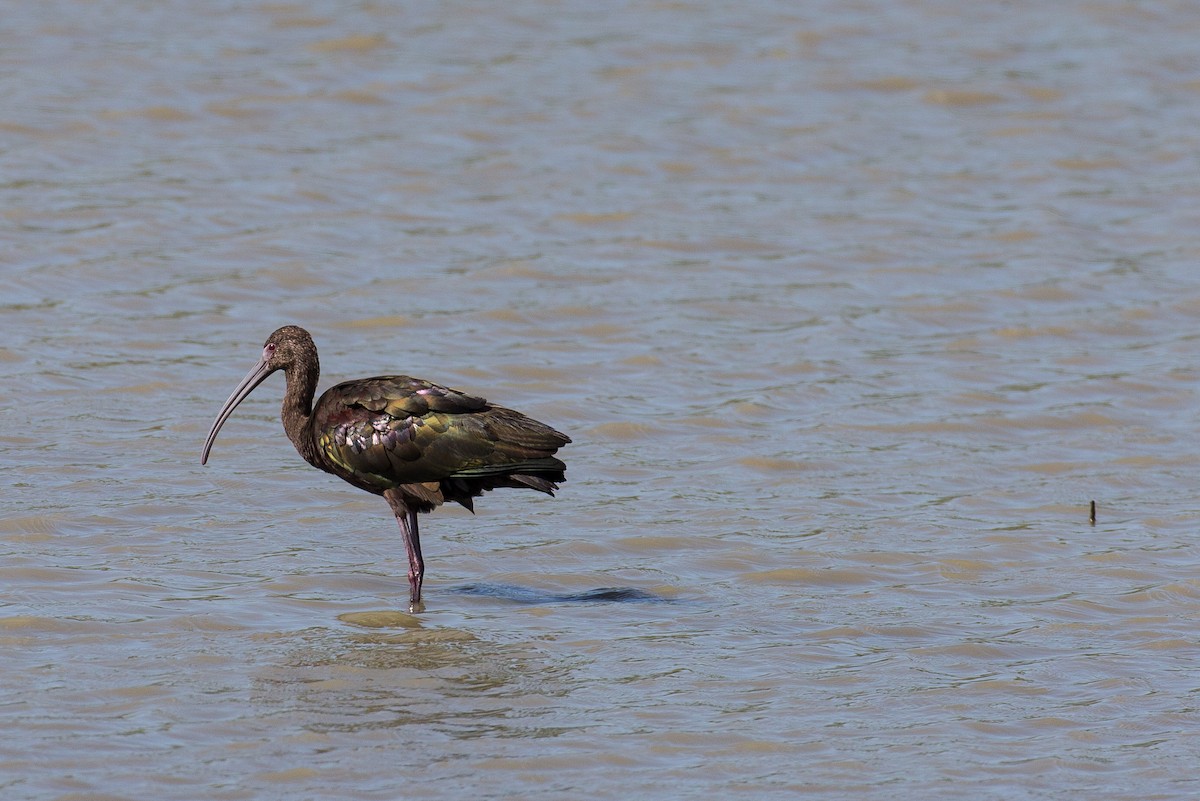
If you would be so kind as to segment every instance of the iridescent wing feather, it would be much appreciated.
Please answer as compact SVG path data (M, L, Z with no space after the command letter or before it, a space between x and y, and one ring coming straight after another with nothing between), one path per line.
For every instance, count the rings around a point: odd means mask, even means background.
M481 398L407 376L384 376L338 384L320 398L313 415L314 435L331 471L359 487L380 493L391 488L413 485L411 494L425 506L435 506L443 500L454 500L470 507L470 498L499 486L524 486L551 493L563 479L564 464L552 455L570 439L554 429L513 410L492 405Z

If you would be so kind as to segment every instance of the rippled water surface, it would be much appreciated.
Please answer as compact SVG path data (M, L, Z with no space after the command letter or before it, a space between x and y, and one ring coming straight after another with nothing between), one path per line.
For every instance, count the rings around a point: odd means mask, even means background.
M1197 793L1200 579L1197 342L1200 325L1200 6L1182 2L577 3L101 2L14 4L0 33L0 376L0 797L6 799L228 799L1193 798ZM557 498L508 490L424 518L427 612L407 615L404 547L385 503L304 465L279 427L280 376L267 381L227 424L206 468L198 458L211 418L281 323L307 326L321 348L324 382L401 371L488 396L570 433L568 480Z

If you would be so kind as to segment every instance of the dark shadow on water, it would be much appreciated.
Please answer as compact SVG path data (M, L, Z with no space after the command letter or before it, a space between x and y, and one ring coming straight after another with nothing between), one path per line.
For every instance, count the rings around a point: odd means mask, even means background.
M616 587L602 588L575 593L556 593L538 589L514 585L493 583L474 583L452 588L448 591L460 594L497 598L524 604L589 603L637 602L642 603L668 603L673 600L641 589Z

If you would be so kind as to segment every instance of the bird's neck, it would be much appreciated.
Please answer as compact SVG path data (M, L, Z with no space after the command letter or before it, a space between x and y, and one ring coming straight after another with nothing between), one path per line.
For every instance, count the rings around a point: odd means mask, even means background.
M319 368L315 362L310 366L299 365L286 371L286 388L281 414L283 425L288 436L299 453L306 461L315 466L322 467L310 426L312 414L312 403L319 377Z

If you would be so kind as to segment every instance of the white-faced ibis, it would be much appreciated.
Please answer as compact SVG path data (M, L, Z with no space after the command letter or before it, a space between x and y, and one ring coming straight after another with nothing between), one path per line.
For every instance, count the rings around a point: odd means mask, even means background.
M554 456L558 448L572 441L567 436L520 413L446 387L400 374L343 382L325 391L313 407L313 399L319 376L318 352L308 331L291 325L277 329L266 341L261 358L228 398L215 420L204 446L201 463L205 464L219 430L238 404L272 373L281 369L287 378L281 418L287 435L306 462L387 500L401 528L409 560L410 610L420 611L424 567L419 540L418 515L452 500L473 511L472 499L489 490L502 487L531 488L551 495L564 478L565 464Z

